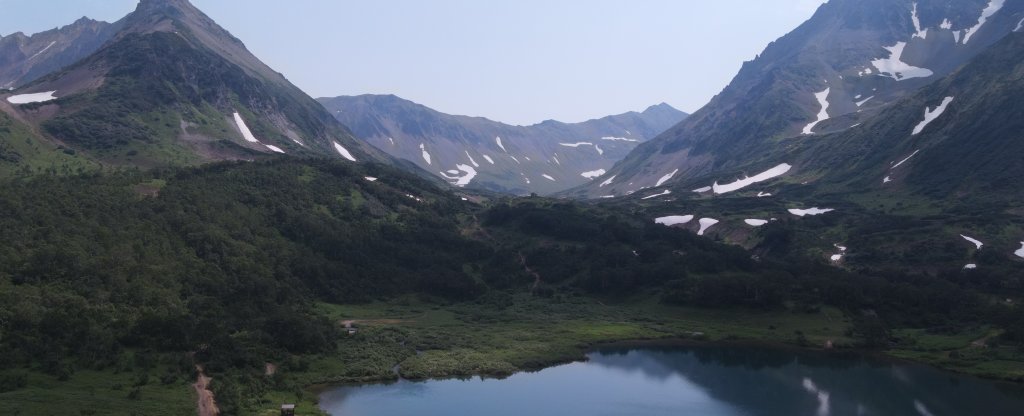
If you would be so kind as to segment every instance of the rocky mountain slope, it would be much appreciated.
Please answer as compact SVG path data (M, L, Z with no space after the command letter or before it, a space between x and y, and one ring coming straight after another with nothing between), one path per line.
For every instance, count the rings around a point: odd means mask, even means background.
M733 81L707 105L686 120L637 149L599 180L583 186L570 194L588 197L627 194L646 187L653 187L715 173L725 174L751 166L750 176L789 161L764 159L767 153L776 153L785 139L807 142L821 140L823 134L838 132L867 122L897 101L946 76L1008 34L1020 28L1024 13L1024 3L999 0L984 1L834 0L822 6L812 18L792 32L769 45L755 60L745 63Z
M250 53L241 42L185 0L142 0L135 11L118 23L118 30L101 49L62 70L50 74L12 92L0 95L0 110L51 148L60 147L81 158L108 165L151 166L194 164L212 160L249 159L275 154L328 155L353 161L391 161L389 156L357 139L316 102Z
M535 193L545 194L563 190L593 181L638 145L684 119L687 115L664 103L650 107L642 112L631 112L578 123L566 123L550 120L531 126L514 126L479 117L449 115L392 95L365 95L318 99L342 123L352 128L356 135L393 156L409 160L456 185L518 194Z
M28 83L40 77L70 65L93 53L114 36L121 26L120 22L114 24L83 18L72 24L29 36L19 32L0 37L0 89L13 89Z

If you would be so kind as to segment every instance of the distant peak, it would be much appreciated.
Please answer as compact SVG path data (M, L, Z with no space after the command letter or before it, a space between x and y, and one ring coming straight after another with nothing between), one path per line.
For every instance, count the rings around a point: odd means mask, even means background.
M151 13L156 12L181 11L195 8L188 0L140 0L135 12Z

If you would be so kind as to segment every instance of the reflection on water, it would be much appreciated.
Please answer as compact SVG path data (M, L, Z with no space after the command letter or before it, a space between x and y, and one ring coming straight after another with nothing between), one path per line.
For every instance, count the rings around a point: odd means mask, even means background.
M506 379L438 380L336 388L321 395L321 408L337 416L456 415L534 416L561 415L822 415L1024 415L1024 386L990 382L943 372L922 366L878 361L856 356L843 356L742 347L701 347L604 350L591 354L589 362L564 365L532 373L520 373Z

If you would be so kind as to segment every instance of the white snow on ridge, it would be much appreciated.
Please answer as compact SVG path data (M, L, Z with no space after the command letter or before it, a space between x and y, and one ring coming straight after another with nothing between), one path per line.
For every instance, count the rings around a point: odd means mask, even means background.
M752 184L768 180L782 175L788 172L793 167L785 162L757 175L740 179L728 184L719 185L716 180L712 187L715 194L722 194L741 189Z
M588 179L594 179L603 175L606 173L606 169L599 169L593 171L585 172L581 173L581 176Z
M971 263L973 264L968 264L963 267L963 269L968 270L972 270L977 269L977 264L975 264Z
M704 186L706 187L703 187L692 190L692 192L699 193L703 193L707 192L712 191L713 187L709 186Z
M694 215L684 215L682 216L676 215L674 216L668 216L656 218L655 221L656 224L661 224L666 226L670 226L678 224L684 224L688 223L694 219Z
M760 198L767 197L771 197L772 195L772 193L760 192L758 192L757 197Z
M558 161L557 155L553 155L552 158L556 164L561 165L559 159Z
M599 155L603 155L604 151L598 145L594 145L595 149L598 153Z
M584 145L588 146L592 146L594 144L590 142L577 142L575 143L559 143L559 145L567 147L577 148Z
M486 161L487 160L490 164L494 165L495 163L493 159L490 156L483 154L482 155Z
M521 163L515 156L511 156L510 154L510 158L514 160L517 164L521 164Z
M923 131L926 126L943 114L947 106L953 101L954 97L950 96L951 97L945 97L941 103L934 109L928 109L926 106L924 120L919 123L913 130L912 135L916 135Z
M790 209L787 211L794 215L802 217L810 215L810 216L814 216L824 214L835 210L830 208L823 209L816 207L808 209Z
M887 176L883 178L883 184L888 183L892 181L890 176Z
M982 12L981 16L980 16L976 25L970 28L965 30L963 38L963 44L967 44L970 39L987 21L991 17L1003 7L1005 0L991 0L987 6Z
M908 161L917 154L918 154L920 150L915 150L911 155L892 166L889 170L894 169L898 167Z
M542 174L542 177L551 181L555 181L557 180L553 177L547 174Z
M656 194L641 198L641 199L645 200L650 199L657 197L671 194L671 192L670 190L666 190L661 193L657 194Z
M655 186L656 187L660 186L662 185L673 177L679 170L680 169L677 169L672 172L661 177L657 182Z
M364 177L364 179L370 182L375 182L379 179L375 177L366 176L368 177Z
M826 88L824 91L814 94L821 108L820 112L817 115L817 119L807 125L803 129L802 134L807 135L813 134L813 128L821 122L829 119L828 109L829 105L827 98L830 92L830 88Z
M1024 242L1021 242L1022 246L1022 248L1014 252L1015 255L1019 257L1024 258Z
M613 180L615 179L616 175L613 175L613 176L609 178L600 184L599 187L604 187L604 186L612 184Z
M961 234L960 235L961 237L966 240L972 243L977 247L975 248L979 250L982 248L984 244L980 241L974 238Z
M265 146L272 151L276 152L277 153L285 154L285 151L276 146L270 145L263 145Z
M867 102L874 98L874 96L870 96L860 101L855 102L855 103L858 107L862 106Z
M428 165L432 165L431 155L427 152L426 148L424 143L421 143L420 148L422 153L421 154L422 158L425 160Z
M338 143L337 142L333 142L333 144L337 152L343 157L353 162L356 162L356 160L348 150Z
M453 183L453 185L460 187L464 187L470 183L473 178L477 175L477 171L471 166L463 164L459 164L456 166L458 170L455 174L450 174L446 172L441 172L441 175ZM459 175L459 170L464 174Z
M29 94L14 95L7 98L7 101L12 104L21 104L38 103L50 101L59 98L53 95L57 92L55 91L51 91L47 92L44 92Z
M612 141L618 141L635 142L639 142L639 140L626 138L618 137L602 137L601 140Z
M496 140L496 143L501 149L507 153L507 151L503 145L500 137L496 137L495 142Z
M948 30L952 30L952 22L947 18L946 17L940 25L940 28Z
M242 118L238 112L234 112L233 116L237 126L241 132L245 140L252 143L259 143Z
M56 44L56 41L53 41L41 50L30 57L28 60L31 60L37 57L42 54Z
M480 165L476 162L470 154L468 150L465 151L465 152L471 163L475 168L479 168Z
M1015 32L1020 31L1023 27L1024 29L1024 19L1022 19L1018 24L1014 30L1013 32Z
M700 228L697 235L704 235L705 231L720 222L718 220L710 218L702 218L699 220Z
M888 47L884 47L891 55L887 58L883 58L874 60L870 63L881 73L878 75L889 77L899 81L906 79L928 77L933 75L932 71L928 69L916 67L906 63L901 60L907 42L897 42L894 46Z
M764 225L768 223L768 221L767 220L759 219L745 219L744 222L748 225L755 227L759 227Z

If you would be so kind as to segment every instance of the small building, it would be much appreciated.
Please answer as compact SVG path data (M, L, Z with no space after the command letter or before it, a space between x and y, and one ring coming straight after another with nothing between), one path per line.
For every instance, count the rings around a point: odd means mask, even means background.
M281 416L293 416L295 415L295 411L296 405L294 404L282 404L281 407Z

